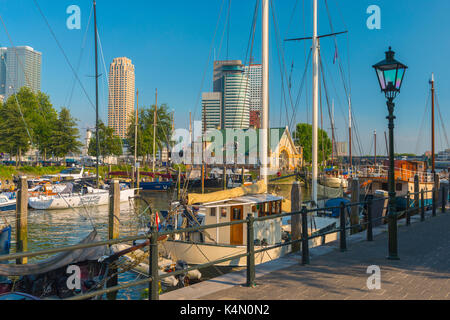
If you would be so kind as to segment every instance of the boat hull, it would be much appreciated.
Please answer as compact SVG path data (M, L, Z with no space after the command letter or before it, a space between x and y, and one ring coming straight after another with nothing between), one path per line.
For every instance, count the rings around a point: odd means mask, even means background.
M165 182L141 182L140 181L139 186L142 190L149 191L166 191L173 187L173 182L171 181L167 181Z
M62 195L47 197L43 196L39 197L34 197L29 199L29 206L34 209L39 210L52 210L63 209L76 208L88 206L94 206L107 205L109 202L109 192L105 190L104 192L96 192L83 195L70 195L66 196ZM128 201L130 197L134 197L134 189L127 189L125 190L121 190L120 195L120 201L123 202Z
M161 250L165 253L169 255L175 260L184 260L190 265L198 265L225 258L241 254L245 254L247 251L247 246L218 245L214 244L196 243L191 243L179 241L173 241L169 240L162 246ZM287 254L291 251L291 245L271 249L265 252L255 253L255 264L257 265L277 259ZM215 266L240 267L247 266L247 257L244 256L233 260L219 263ZM261 246L255 246L255 251L265 248Z
M343 189L348 187L348 181L342 178L332 177L323 177L321 178L320 179L320 183L328 187L335 188L340 188L342 184Z
M11 211L17 210L16 209L16 204L15 202L13 203L8 204L0 205L0 212Z

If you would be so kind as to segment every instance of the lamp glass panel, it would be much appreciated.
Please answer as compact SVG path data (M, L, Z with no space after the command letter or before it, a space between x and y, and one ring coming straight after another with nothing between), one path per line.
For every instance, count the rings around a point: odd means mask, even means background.
M394 86L396 83L396 79L397 69L392 69L390 70L385 70L384 73L385 82L386 88L391 81Z
M401 90L400 89L402 83L403 77L405 70L406 69L400 68L399 67L398 72L397 78L395 86L397 90Z
M384 75L382 70L377 69L377 74L383 91L386 87L386 85L384 79Z

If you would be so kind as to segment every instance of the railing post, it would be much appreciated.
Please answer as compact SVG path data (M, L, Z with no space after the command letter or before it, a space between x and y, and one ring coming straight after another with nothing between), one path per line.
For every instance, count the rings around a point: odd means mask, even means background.
M307 218L308 212L306 206L304 206L303 205L301 214L302 218L302 265L308 264L310 263L309 256L309 249L308 228L308 223Z
M300 212L302 208L301 191L300 181L295 181L292 186L291 193L291 212ZM292 241L301 240L301 216L297 214L293 214L291 217L291 237ZM301 245L300 241L292 244L292 253L299 252L301 249Z
M435 187L433 187L432 192L432 216L435 217L436 215L436 191Z
M150 269L149 272L152 279L150 283L149 292L149 300L159 300L159 287L158 260L158 243L157 245L158 238L158 234L156 226L152 226L151 229L150 247L149 262Z
M406 213L405 211L406 217L406 225L409 226L410 226L410 207L411 195L409 191L407 192L406 203Z
M341 201L340 208L340 248L341 252L343 252L347 250L346 237L346 216L345 211L346 207L344 203L342 202Z
M422 222L425 221L425 202L424 191L422 188L421 193L421 220Z
M419 176L416 174L414 177L414 214L419 214L420 203L419 200L420 195L419 184Z
M373 202L373 196L370 195L368 198L367 205L368 209L367 214L368 223L367 228L367 241L373 241L373 218L372 214Z
M247 260L247 286L250 287L254 287L255 285L255 264L254 241L254 217L252 213L250 213L247 218L247 255L248 253Z

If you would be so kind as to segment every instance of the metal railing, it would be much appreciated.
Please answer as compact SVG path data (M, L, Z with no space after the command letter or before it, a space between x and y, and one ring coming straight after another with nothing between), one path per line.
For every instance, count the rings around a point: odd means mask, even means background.
M372 211L374 202L389 199L386 197L373 199L369 197L367 201L346 204L342 202L340 206L309 209L303 204L301 211L258 217L249 214L247 219L216 224L199 226L182 229L158 232L156 227L152 227L150 232L145 235L131 236L118 239L93 242L94 243L72 245L63 247L30 252L17 253L0 256L0 261L5 261L51 254L101 246L130 242L138 240L149 240L149 278L135 281L91 292L76 295L66 300L83 300L101 296L105 294L144 284L149 284L149 300L159 300L159 281L167 277L185 274L190 271L208 267L225 262L246 257L247 261L247 286L253 287L255 283L255 254L298 243L301 243L301 263L305 265L310 263L309 248L309 241L330 234L339 233L339 247L341 251L347 251L347 231L351 229L366 227L367 241L373 241L373 223L388 218L384 216L373 218ZM245 253L223 258L169 273L158 275L158 240L161 236L178 234L231 226L240 224L247 224L247 249ZM254 231L254 222L270 220L296 215L301 215L301 222L302 230L300 238L287 241L255 250ZM420 220L425 221L425 193L432 192L432 217L436 216L437 202L437 191L433 189L428 191L423 190L416 193L409 193L405 196L407 201L407 206L405 211L397 213L397 217L405 215L406 225L410 225L411 215L420 213ZM322 232L315 232L310 235L308 231L308 214L333 209L340 209L340 222L339 228ZM367 221L347 226L346 220L348 208L355 207L365 206L367 215ZM443 187L441 197L441 209L444 214L449 198L449 192L448 188ZM418 197L420 194L420 202Z

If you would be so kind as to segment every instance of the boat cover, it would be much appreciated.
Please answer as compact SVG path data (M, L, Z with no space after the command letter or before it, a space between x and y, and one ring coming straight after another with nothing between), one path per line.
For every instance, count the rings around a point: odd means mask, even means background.
M261 194L267 192L267 186L262 179L255 184L247 186L240 187L232 189L215 192L207 194L196 194L192 193L188 195L188 204L190 205L195 204L212 202L221 201L242 196L254 194Z
M333 199L328 199L330 200L326 201L325 206L327 208L332 208L334 209L331 209L332 213L332 217L339 217L340 215L340 208L333 208L333 207L338 207L342 204L341 203L347 204L350 203L350 200L343 198L335 198ZM347 206L347 211L349 211L349 209Z
M63 252L55 256L35 264L15 265L11 264L7 265L0 265L0 276L23 276L41 274L55 270L65 266L85 261L95 261L104 256L109 254L109 250L107 246L98 246L100 247L95 247L83 249L79 249ZM100 240L97 235L97 231L93 230L80 244L87 244Z

